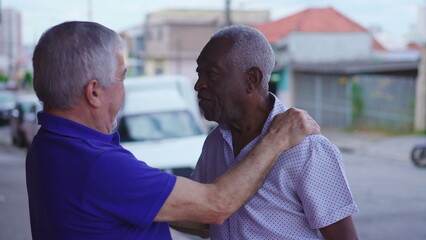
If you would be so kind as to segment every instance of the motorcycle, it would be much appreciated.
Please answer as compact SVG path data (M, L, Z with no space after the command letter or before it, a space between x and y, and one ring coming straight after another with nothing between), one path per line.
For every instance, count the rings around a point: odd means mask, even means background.
M411 158L414 164L419 167L426 167L426 143L421 143L423 144L419 144L415 145L411 152Z

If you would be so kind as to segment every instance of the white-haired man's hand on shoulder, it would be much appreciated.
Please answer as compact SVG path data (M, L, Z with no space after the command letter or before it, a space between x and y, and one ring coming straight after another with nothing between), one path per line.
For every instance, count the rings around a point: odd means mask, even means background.
M265 136L265 140L268 140L272 142L274 147L280 150L280 152L284 151L293 147L300 143L307 135L316 134L320 134L320 127L315 121L305 110L294 108L290 108L283 113L277 114L274 118L268 131L267 135Z

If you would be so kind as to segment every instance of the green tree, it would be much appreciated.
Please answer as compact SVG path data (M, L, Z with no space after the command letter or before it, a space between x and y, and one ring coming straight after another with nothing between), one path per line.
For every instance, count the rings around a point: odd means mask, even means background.
M23 84L24 87L28 86L32 87L33 85L33 77L31 73L27 71L28 72L25 72Z
M352 118L355 122L357 120L362 116L364 107L364 101L362 95L362 88L358 83L354 83L352 86Z
M0 82L5 83L8 81L8 77L5 75L1 73L0 74Z

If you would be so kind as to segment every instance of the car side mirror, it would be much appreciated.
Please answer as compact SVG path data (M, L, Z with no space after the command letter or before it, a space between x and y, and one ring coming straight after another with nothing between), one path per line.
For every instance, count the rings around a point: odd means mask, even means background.
M13 109L11 113L11 116L15 118L19 118L20 114L18 109Z

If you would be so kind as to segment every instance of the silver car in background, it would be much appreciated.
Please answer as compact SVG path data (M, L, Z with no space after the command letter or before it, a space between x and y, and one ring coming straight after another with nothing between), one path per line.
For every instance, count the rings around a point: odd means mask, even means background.
M181 76L172 76L157 76L133 78L128 78L124 81L126 90L126 95L124 103L119 115L118 124L117 128L120 133L121 141L122 146L130 151L140 160L145 162L150 166L181 176L189 177L196 165L206 136L206 129L203 123L199 110L196 97L189 80Z
M15 104L15 97L13 93L9 91L5 90L0 90L0 125L6 124L8 123L13 109Z

